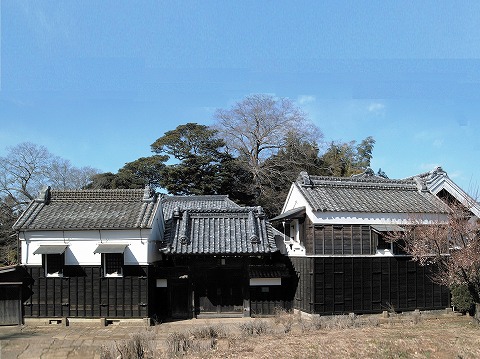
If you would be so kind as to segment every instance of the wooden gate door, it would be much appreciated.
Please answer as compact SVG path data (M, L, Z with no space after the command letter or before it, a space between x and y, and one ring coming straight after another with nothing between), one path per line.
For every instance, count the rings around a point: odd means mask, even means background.
M21 291L21 287L18 285L0 285L0 325L15 325L22 324L22 312Z
M203 283L198 283L197 288L197 294L199 309L199 314L214 315L243 315L243 298L242 277L237 275L234 271L228 270L222 270L216 269L208 271Z

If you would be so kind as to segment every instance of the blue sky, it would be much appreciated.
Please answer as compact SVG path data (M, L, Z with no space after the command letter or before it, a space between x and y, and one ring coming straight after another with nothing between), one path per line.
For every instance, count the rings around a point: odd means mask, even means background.
M44 145L53 153L69 160L76 166L92 166L104 171L117 171L125 163L150 154L150 145L165 132L187 122L211 124L215 109L229 107L249 94L266 93L294 100L323 131L326 141L359 141L368 136L376 138L372 169L382 168L390 178L403 178L442 166L453 180L469 192L476 191L480 183L480 145L480 2L414 1L124 1L44 1L2 0L1 9L0 155L5 154L5 148L26 141Z

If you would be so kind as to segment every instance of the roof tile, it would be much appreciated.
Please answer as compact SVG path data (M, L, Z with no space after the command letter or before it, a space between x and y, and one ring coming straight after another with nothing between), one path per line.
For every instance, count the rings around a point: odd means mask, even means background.
M271 253L277 250L270 225L258 207L231 207L233 208L182 210L180 216L172 218L170 223L171 227L166 238L168 243L167 252L174 254L257 254Z
M386 179L376 176L362 176L345 178L341 177L332 177L310 176L303 174L294 184L304 196L314 211L331 212L358 212L381 213L448 213L448 208L443 202L430 192L421 189L414 178L399 180Z
M14 225L15 230L63 230L86 229L118 229L141 228L150 228L159 202L156 199L156 195L148 189L120 189L98 190L70 190L60 191L52 190L47 202L33 200L25 211Z

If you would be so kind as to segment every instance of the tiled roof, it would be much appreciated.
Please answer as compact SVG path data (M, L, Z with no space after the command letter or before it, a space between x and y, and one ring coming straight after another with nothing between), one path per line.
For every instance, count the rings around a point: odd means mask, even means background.
M194 210L213 209L240 208L241 207L229 199L227 195L206 195L202 196L162 196L161 200L163 211L165 221L172 217L175 208L177 207L181 210L187 210L196 209Z
M266 265L249 265L248 269L250 278L282 278L289 277L290 275L289 271L285 264L280 263L271 265L264 264Z
M295 184L314 211L335 212L395 213L448 213L448 208L441 200L427 190L421 178L412 178L401 180L395 180L374 176L361 176L345 178L341 177L332 177L310 176L303 172Z
M14 225L14 230L62 230L85 229L115 229L150 228L159 202L156 195L148 187L143 189L73 190L56 191L47 189L40 197L32 201Z
M261 254L274 252L277 250L270 225L266 219L260 207L238 207L222 209L198 209L175 211L170 223L170 230L166 234L167 246L164 252L175 254L224 254L228 255L243 254Z

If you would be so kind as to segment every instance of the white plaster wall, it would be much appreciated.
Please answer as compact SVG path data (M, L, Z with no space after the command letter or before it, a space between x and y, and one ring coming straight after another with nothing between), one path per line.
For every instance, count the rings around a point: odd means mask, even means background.
M42 255L32 253L41 245L58 245L65 244L69 246L65 253L65 265L101 265L101 255L93 253L99 244L103 243L120 244L129 244L124 253L126 265L148 265L148 261L149 239L151 242L151 229L136 229L134 230L100 230L78 231L52 231L20 232L19 236L21 248L22 264L27 265L42 265Z
M153 221L152 228L148 244L148 252L147 259L150 264L161 259L161 254L159 251L159 247L158 243L163 240L164 232L164 226L163 211L160 203L157 210Z
M380 224L392 224L405 225L414 223L429 224L447 222L447 215L437 214L431 214L385 213L336 212L318 212L307 211L307 213L314 224L363 224L367 225Z
M283 208L282 213L283 213L289 210L301 207L306 207L307 211L311 208L308 204L308 203L295 185L296 184L292 184L290 190Z

